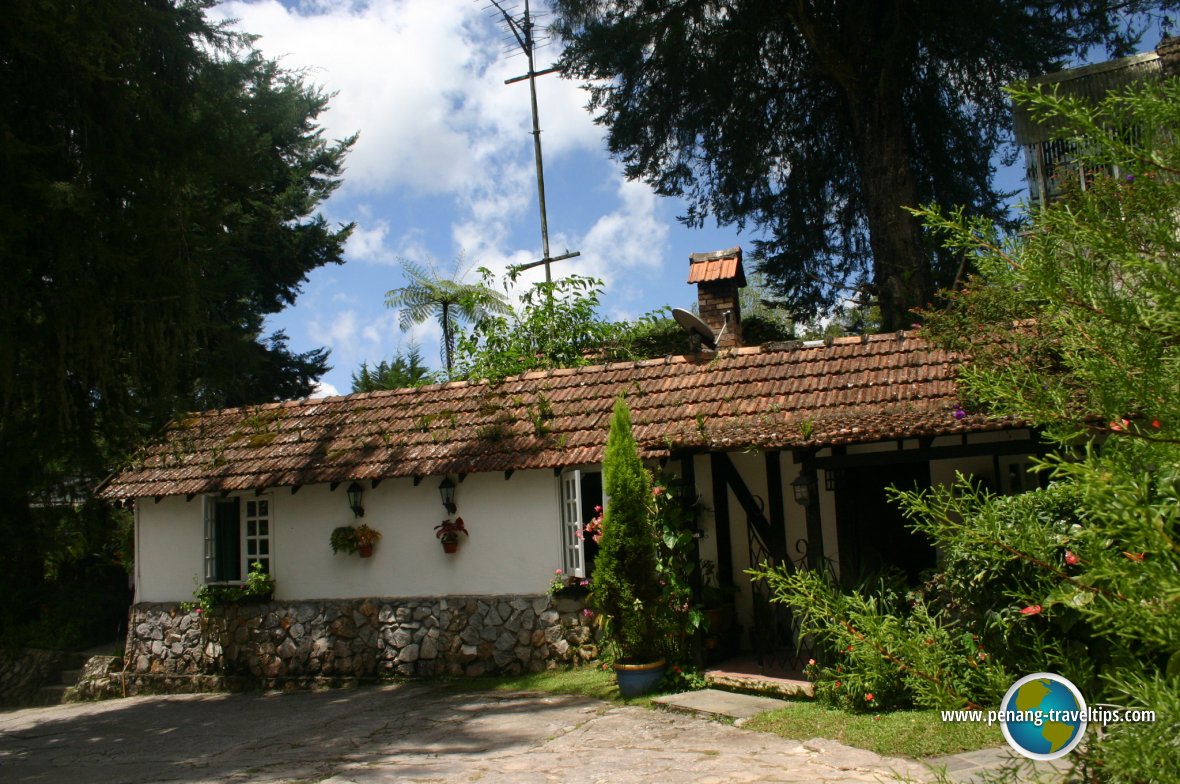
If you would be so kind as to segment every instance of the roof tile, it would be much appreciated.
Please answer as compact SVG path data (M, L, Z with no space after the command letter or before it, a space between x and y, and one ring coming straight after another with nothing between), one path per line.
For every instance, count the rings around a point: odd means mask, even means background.
M197 413L177 418L134 461L100 488L107 498L161 496L390 477L554 467L601 461L614 398L626 392L643 454L656 457L677 450L813 447L907 437L998 429L1018 424L972 414L956 421L955 374L963 359L931 346L915 336L893 334L838 339L819 346L727 350L706 362L691 356L530 373L496 384L465 382Z

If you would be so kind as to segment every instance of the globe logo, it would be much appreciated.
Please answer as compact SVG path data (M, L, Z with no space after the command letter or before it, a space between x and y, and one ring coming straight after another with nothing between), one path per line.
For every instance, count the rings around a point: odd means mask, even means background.
M1025 757L1036 760L1053 760L1068 754L1080 743L1087 725L1087 706L1079 690L1067 679L1055 674L1042 672L1023 677L1011 686L1001 703L1000 724L1004 736L1013 749Z

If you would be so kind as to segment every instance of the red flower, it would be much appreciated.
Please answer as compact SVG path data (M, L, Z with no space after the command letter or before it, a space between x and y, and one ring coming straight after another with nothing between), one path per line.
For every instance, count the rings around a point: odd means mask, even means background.
M1130 560L1136 562L1142 562L1145 558L1145 553L1135 553L1124 551L1124 555Z
M834 685L835 685L836 688L840 688L842 684L841 685L841 681L837 680Z
M1161 428L1161 425L1160 420L1156 419L1151 422L1153 429L1157 430Z
M849 652L853 651L853 647L852 645L848 645L846 650Z
M1042 612L1042 606L1038 604L1036 605L1029 606L1020 610L1021 614L1028 616L1034 615L1038 614Z
M874 698L872 693L866 693L865 698L866 702L871 702Z
M1066 551L1064 557L1066 564L1071 565L1077 565L1080 561L1079 557L1074 553L1070 551Z

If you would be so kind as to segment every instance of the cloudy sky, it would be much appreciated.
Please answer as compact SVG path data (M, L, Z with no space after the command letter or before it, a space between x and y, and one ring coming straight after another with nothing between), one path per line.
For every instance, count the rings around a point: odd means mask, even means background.
M506 26L484 0L239 0L219 5L211 15L238 20L237 28L260 36L256 46L289 69L304 69L306 79L336 94L321 121L329 138L341 138L359 131L360 137L349 157L343 186L321 209L330 222L357 224L346 251L346 263L314 271L296 305L268 321L269 329L286 329L295 350L330 347L332 370L323 380L322 391L348 393L352 373L364 359L373 364L417 340L427 361L438 367L438 326L429 322L407 334L398 331L397 313L384 307L384 293L405 283L397 260L407 258L450 274L461 257L463 268L485 266L497 272L541 257L528 83L503 84L526 70L525 59L509 50ZM688 307L696 295L686 282L688 254L751 243L732 228L686 229L675 220L685 206L676 200L656 197L646 185L625 181L620 166L606 156L602 132L584 108L588 97L576 84L551 75L538 79L551 255L579 249L581 257L554 265L555 273L588 275L604 279L606 316L632 317L664 305ZM559 53L556 44L538 51L538 70L548 65ZM526 280L544 278L539 268Z

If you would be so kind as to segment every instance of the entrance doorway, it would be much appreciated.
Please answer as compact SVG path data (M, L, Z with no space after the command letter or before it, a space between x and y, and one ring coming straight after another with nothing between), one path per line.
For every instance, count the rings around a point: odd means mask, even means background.
M836 492L837 528L841 582L846 586L851 586L889 566L898 568L905 572L911 584L916 584L921 573L936 566L936 551L927 537L906 527L907 522L894 502L889 499L886 489L890 487L901 489L926 488L930 486L929 462L912 462L898 464L869 466L845 469L840 486Z

